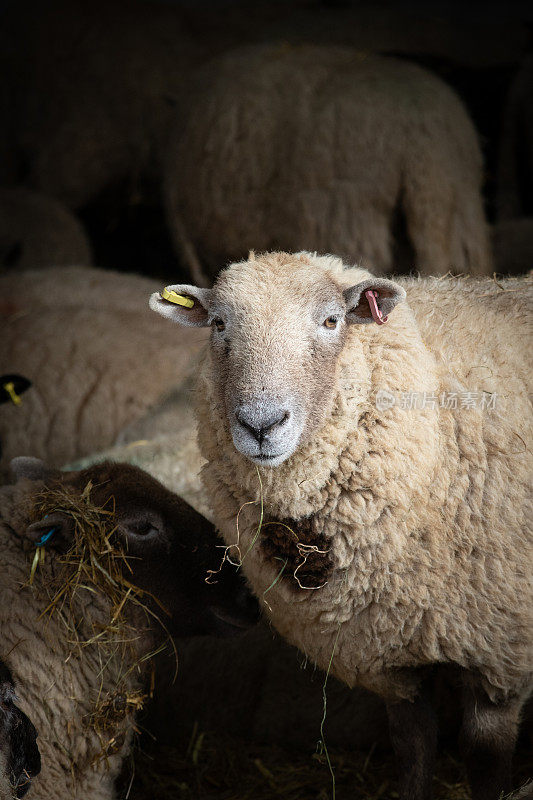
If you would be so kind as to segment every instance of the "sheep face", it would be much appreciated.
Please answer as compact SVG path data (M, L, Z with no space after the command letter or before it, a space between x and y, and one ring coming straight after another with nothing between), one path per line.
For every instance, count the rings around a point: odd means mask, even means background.
M114 525L129 558L127 580L157 599L160 606L155 610L161 615L161 605L170 615L163 620L169 631L176 636L207 634L231 635L254 624L259 615L257 602L249 592L242 577L230 564L224 563L222 569L218 572L222 557L214 527L183 500L139 468L124 464L103 463L78 472L64 473L49 470L36 459L15 459L11 468L17 476L37 479L42 468L46 483L52 487L58 482L81 494L88 483L92 482L91 499L96 506L115 510ZM52 528L56 529L49 546L64 551L71 547L73 533L72 518L61 513L52 513L28 527L27 535L35 541ZM210 570L217 574L209 581Z
M365 291L372 288L379 293L378 304L384 314L388 314L397 302L405 297L405 291L391 280L371 279L349 288L343 287L331 273L299 256L272 254L278 257L263 257L232 265L220 274L212 291L185 285L171 287L176 293L191 297L195 304L189 308L166 301L156 294L152 296L150 303L153 309L181 324L212 326L211 353L214 366L216 401L225 412L225 420L237 450L256 464L275 467L287 459L307 440L331 412L335 395L337 366L347 335L347 325L354 323L364 324L374 322Z
M18 798L24 797L31 785L32 778L39 774L41 766L40 754L36 742L37 734L34 726L27 716L18 708L14 701L16 699L11 675L5 664L0 660L0 771L5 777L13 788L13 796Z

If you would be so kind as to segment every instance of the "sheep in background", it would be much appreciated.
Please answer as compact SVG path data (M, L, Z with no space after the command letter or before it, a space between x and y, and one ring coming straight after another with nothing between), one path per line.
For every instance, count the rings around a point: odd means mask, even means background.
M531 430L528 397L531 367L524 361L530 344L531 281L405 280L401 284L377 278L360 269L344 269L341 259L313 254L268 253L228 267L211 290L179 284L171 288L194 299L192 308L174 305L154 294L150 307L177 323L213 327L211 343L200 374L197 394L200 450L207 462L201 472L217 526L259 598L268 590L267 613L280 634L349 685L361 685L385 698L400 775L400 795L407 800L427 800L430 796L437 727L426 683L432 664L454 664L463 682L463 739L474 800L496 800L506 790L522 707L532 687L532 547L530 523Z
M523 22L509 18L495 22L488 8L482 17L464 7L459 18L445 19L419 9L414 17L391 5L378 15L367 6L328 10L319 5L301 4L276 8L269 2L254 3L254 14L243 14L238 7L178 7L174 4L94 0L90 3L64 0L27 0L22 4L13 2L3 11L0 48L4 69L0 71L0 117L5 129L0 135L2 181L24 179L28 185L53 194L74 208L93 200L105 187L124 182L134 199L138 192L139 177L159 178L159 155L173 112L173 108L192 69L207 58L244 42L285 40L349 45L366 52L415 53L441 57L451 62L480 66L510 63L523 48L528 32Z
M191 332L178 342L163 321L158 322L146 307L143 298L156 287L153 281L140 277L95 269L60 268L25 272L23 280L15 274L0 276L0 337L3 346L0 355L0 375L14 373L29 379L33 384L23 395L21 404L3 403L0 418L0 439L4 471L10 458L23 454L45 458L55 466L113 444L120 430L140 417L156 400L179 380L185 378L207 337L204 331ZM117 317L115 306L119 297L124 309Z
M68 474L50 470L37 460L22 458L12 462L18 483L0 488L2 584L0 588L1 646L16 677L25 688L21 707L30 714L38 727L43 769L31 792L35 800L49 800L54 797L76 800L109 800L114 797L112 785L133 737L135 711L145 699L147 659L168 632L181 636L210 633L221 636L232 635L257 622L257 606L235 569L224 570L212 586L205 581L209 569L217 569L220 559L214 527L148 475L132 466L104 464ZM68 570L75 553L81 560L89 545L89 528L106 538L107 548L97 547L100 564L110 574L106 553L114 553L123 579L114 578L120 595L110 594L109 584L85 577L70 596ZM52 531L45 561L39 566L32 585L28 587L33 547ZM53 597L53 577L61 574L61 587L67 590L67 602L40 619Z
M251 249L308 249L343 254L382 273L400 267L438 275L451 271L484 275L492 271L488 230L481 195L483 168L477 134L463 104L452 90L433 74L407 61L362 54L348 48L315 46L265 46L245 47L215 59L201 71L176 111L177 126L170 140L164 178L166 216L180 250L185 230L212 277L228 260L242 258ZM402 241L395 241L396 227L403 220L413 253L399 263Z
M36 742L37 733L34 726L27 716L14 704L17 699L12 676L6 664L0 659L0 800L11 800L24 797L31 785L32 779L40 773L40 755Z
M0 267L6 269L32 269L44 267L81 266L89 266L92 261L90 245L82 225L70 211L55 199L21 188L11 189L1 188L0 193Z
M140 418L122 430L116 440L116 445L127 445L141 440L145 442L154 440L160 436L167 435L173 436L173 432L177 432L183 443L191 437L195 442L196 434L196 425L194 413L194 391L195 387L194 368L189 376L166 394Z

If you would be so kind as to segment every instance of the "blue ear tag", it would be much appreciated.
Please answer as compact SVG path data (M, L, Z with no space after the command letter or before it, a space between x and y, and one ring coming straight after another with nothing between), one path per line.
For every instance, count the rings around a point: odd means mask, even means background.
M43 564L45 560L45 552L44 545L51 539L53 535L58 529L57 527L52 527L48 532L42 535L40 539L36 544L36 548L30 572L29 585L32 585L37 567L39 563Z
M36 547L40 547L45 545L51 538L57 529L56 527L50 529L50 531L45 534L43 534L40 540L36 543Z

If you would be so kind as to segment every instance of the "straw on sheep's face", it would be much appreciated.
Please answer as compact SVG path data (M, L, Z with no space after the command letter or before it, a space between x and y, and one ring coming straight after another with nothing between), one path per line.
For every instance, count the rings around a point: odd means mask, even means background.
M180 324L212 327L211 347L218 400L226 413L227 423L236 449L256 464L275 467L291 456L301 443L305 442L331 412L334 398L337 362L345 342L347 325L372 323L373 319L365 291L373 287L379 294L378 304L385 315L405 296L404 289L391 281L380 279L367 280L346 290L335 282L329 273L301 258L288 255L282 262L259 258L232 265L220 274L212 291L182 284L167 288L194 299L194 307L188 308L165 300L158 294L151 295L150 308Z
M218 571L222 558L214 526L185 502L141 469L127 464L102 463L78 472L64 473L49 469L37 459L19 458L12 461L11 468L17 478L43 479L51 487L58 483L80 493L91 483L90 497L93 504L107 510L114 509L113 524L127 555L127 580L156 599L171 615L163 620L169 632L177 636L212 634L224 636L233 634L254 624L259 617L258 604L249 591L242 577L231 564L226 562L213 580L208 583L209 570ZM65 552L70 548L73 537L73 518L65 514L52 512L28 527L27 536L36 541L53 527L55 531L49 547Z

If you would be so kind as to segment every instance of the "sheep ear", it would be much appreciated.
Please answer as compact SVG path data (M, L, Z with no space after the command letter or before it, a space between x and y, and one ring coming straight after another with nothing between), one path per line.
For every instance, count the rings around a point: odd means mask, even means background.
M43 461L37 458L31 457L16 457L10 461L10 470L15 480L23 479L36 480L48 480L54 478L58 478L61 474L59 470L50 467Z
M152 294L149 301L149 305L151 309L177 323L189 326L208 326L208 309L212 293L210 289L201 288L190 285L169 285L162 292Z
M344 297L347 308L346 321L353 324L367 324L375 321L366 292L370 290L374 292L377 306L383 318L387 317L398 303L404 300L406 296L405 290L398 284L390 280L377 278L373 278L362 282L344 291Z
M39 520L30 524L26 530L26 535L30 540L36 544L63 551L69 549L74 537L74 521L72 517L62 512L52 512Z

